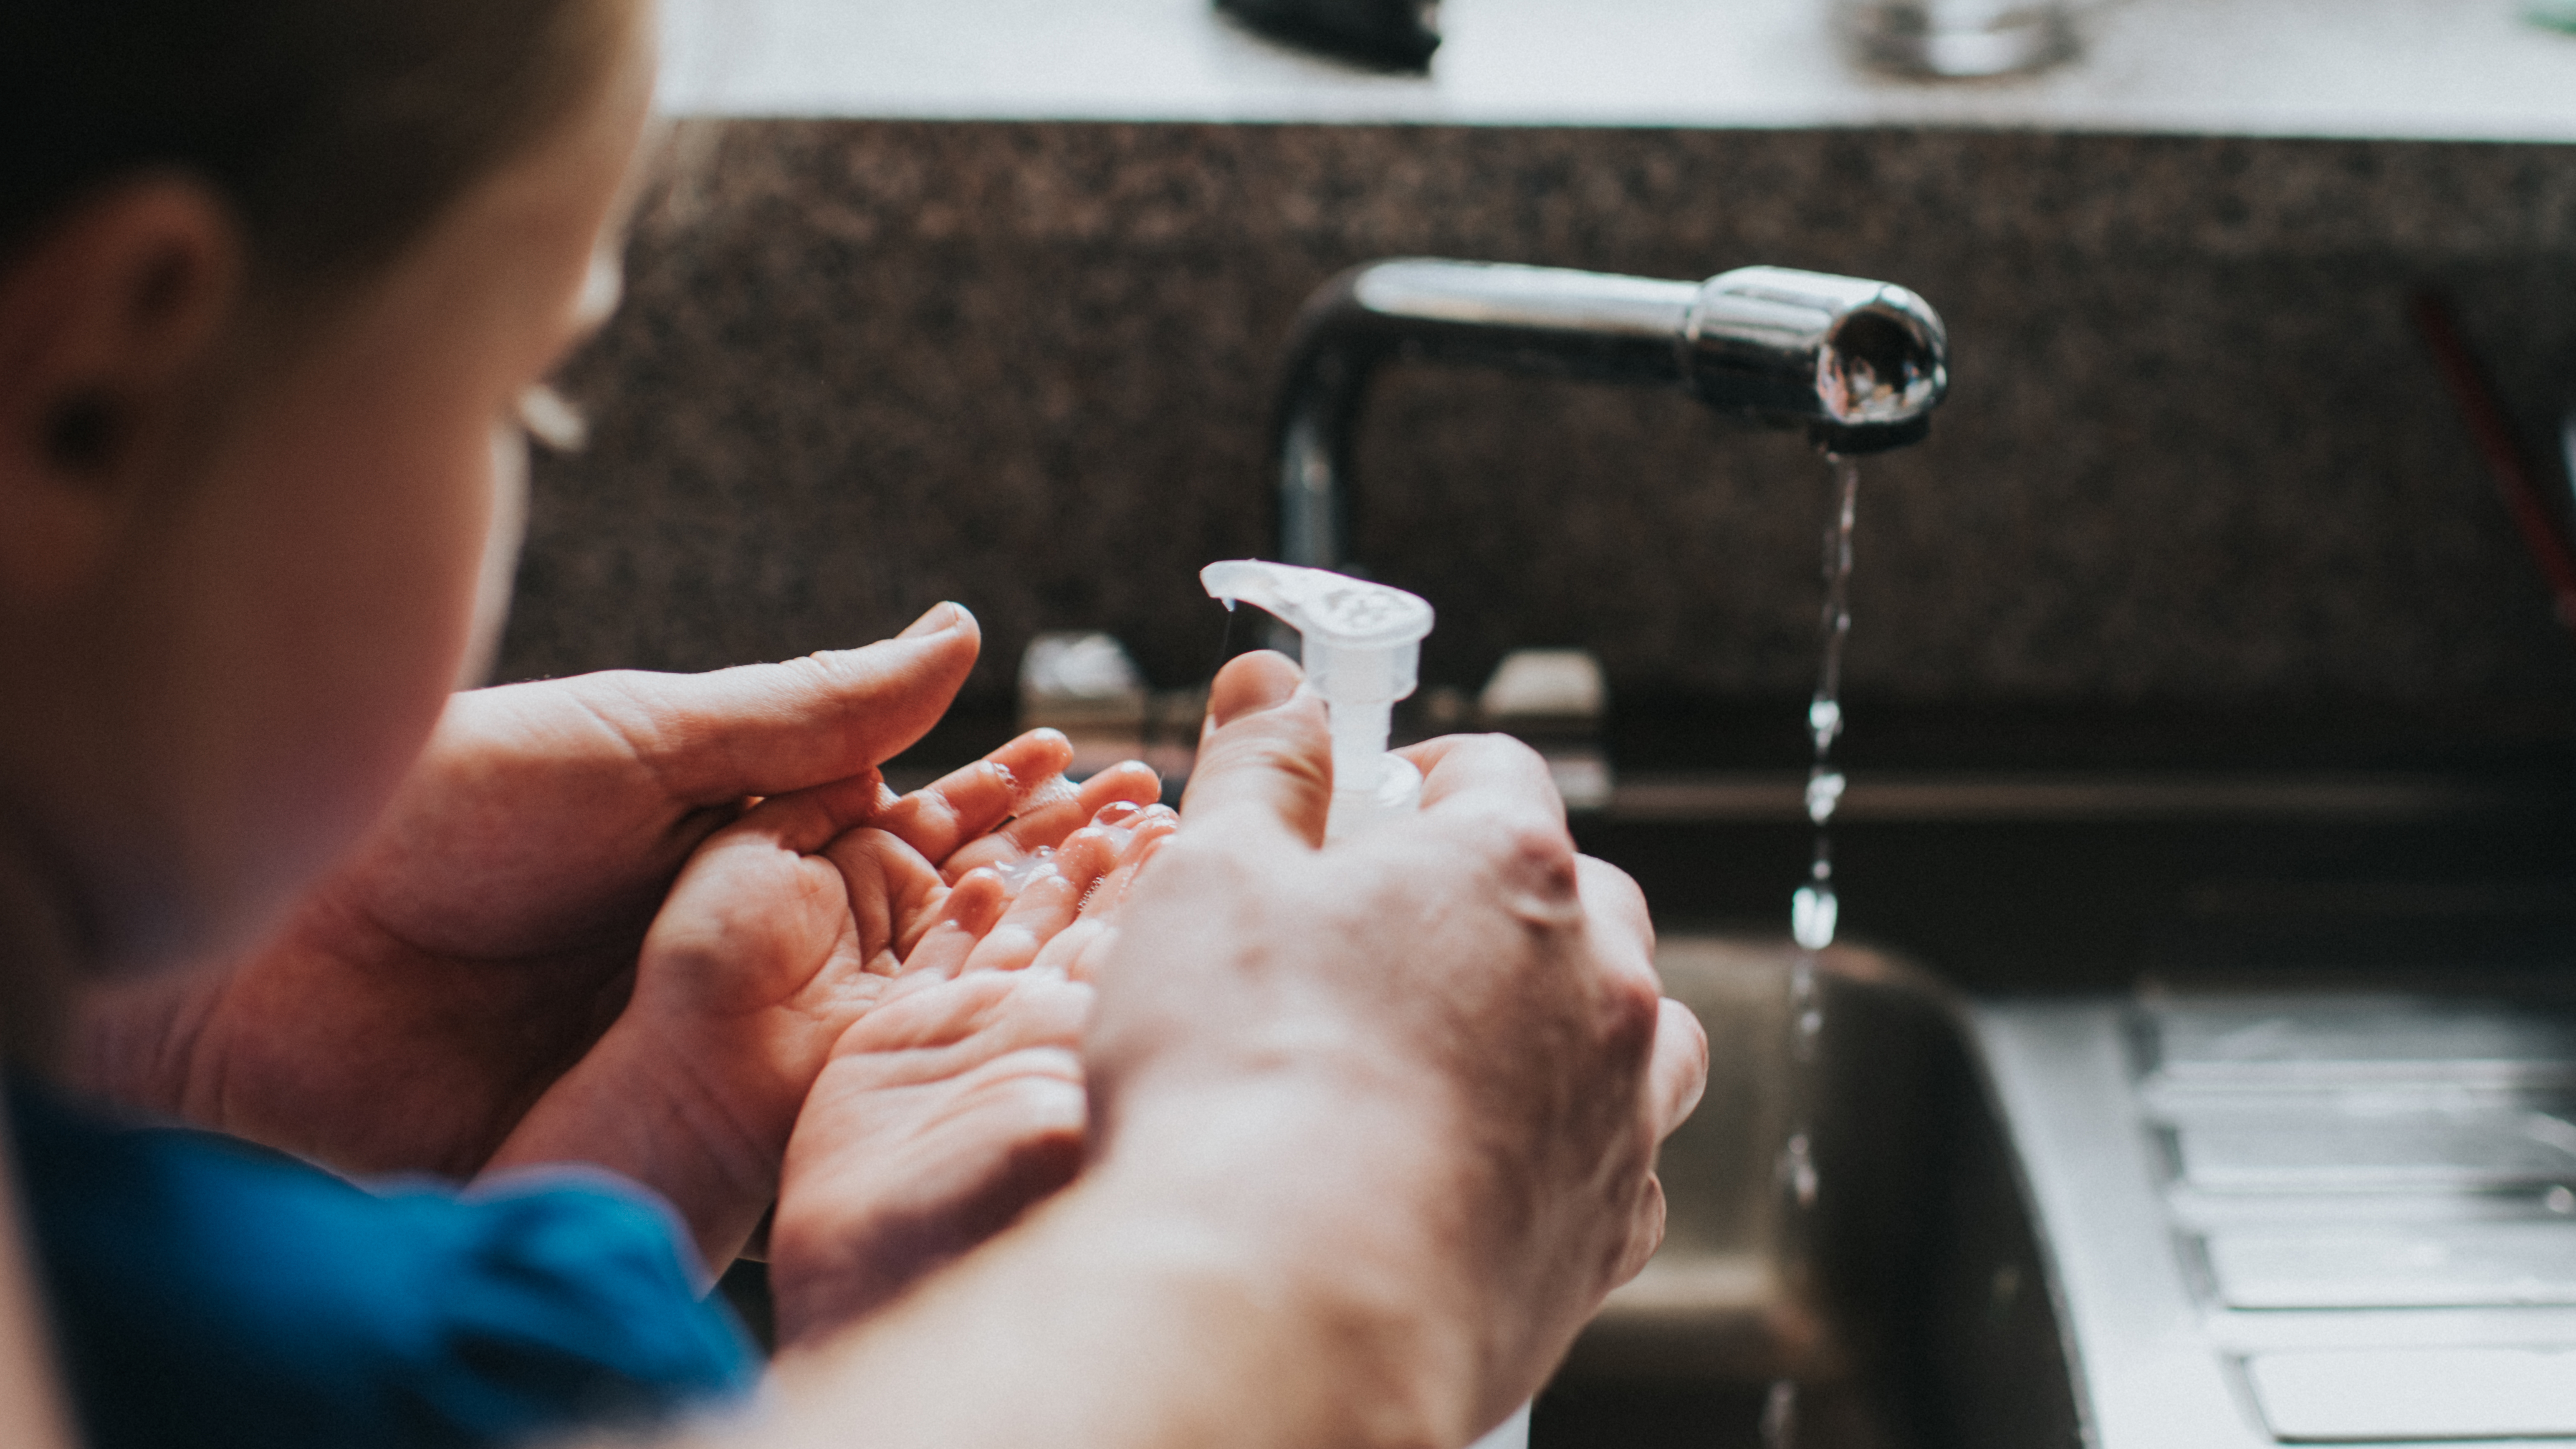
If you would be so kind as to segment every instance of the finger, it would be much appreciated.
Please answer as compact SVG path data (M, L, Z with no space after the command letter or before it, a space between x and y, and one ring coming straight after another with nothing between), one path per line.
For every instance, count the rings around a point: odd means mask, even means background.
M1329 738L1322 701L1297 693L1302 676L1282 656L1262 651L1239 657L1221 669L1212 687L1209 718L1182 808L1183 819L1197 827L1256 835L1286 836L1319 847L1330 805L1331 769Z
M1102 805L1088 823L1106 828L1125 829L1146 815L1151 806L1146 803L1127 800L1112 800Z
M950 857L950 871L984 865L1000 866L1039 850L1054 848L1113 804L1145 805L1160 799L1160 779L1150 767L1130 760L1102 771L1077 786L1060 781L1061 788L1037 792L1010 822L992 834L968 843Z
M959 975L975 948L997 926L1010 902L1007 887L995 872L984 870L970 873L953 886L940 907L909 944L898 937L897 952L901 958L903 977L944 978Z
M1140 869L1178 828L1178 814L1165 806L1136 807L1113 803L1101 811L1094 821L1114 841L1124 838L1111 869L1081 898L1077 918L1043 946L1032 963L1033 967L1059 969L1075 980L1089 982L1115 942L1115 915Z
M1060 797L1011 821L1001 833L1025 851L1056 847L1081 828L1099 822L1100 815L1116 806L1131 806L1140 809L1160 800L1161 779L1151 767L1138 761L1124 761L1099 772L1077 786L1069 799Z
M1103 938L1115 930L1104 918L1085 915L1073 921L1042 947L1031 963L1033 969L1051 969L1063 972L1071 979L1089 980L1088 963L1097 957L1097 949L1104 945Z
M1107 963L1113 959L1122 930L1116 923L1087 923L1078 921L1066 934L1090 924L1098 926L1097 932L1081 942L1080 947L1062 967L1071 980L1084 984L1095 984Z
M1564 816L1562 798L1543 759L1526 744L1504 735L1443 736L1396 751L1420 768L1424 776L1421 804L1424 810L1447 809L1499 810L1515 815L1537 810L1562 823Z
M1163 841L1177 831L1179 823L1177 813L1158 805L1137 813L1123 830L1128 840L1111 869L1085 898L1081 912L1085 919L1109 917L1114 914L1146 862L1150 860Z
M1616 965L1660 989L1660 978L1653 965L1655 934L1645 896L1632 878L1618 868L1591 856L1578 856L1575 861L1579 895L1598 950L1610 956Z
M801 854L817 854L869 816L877 801L882 782L872 768L857 776L763 800L719 834L752 834Z
M1686 1006L1661 995L1660 979L1653 962L1654 932L1644 895L1626 873L1596 858L1577 856L1575 865L1589 957L1642 1004L1645 993L1654 992L1655 1009L1640 1107L1651 1140L1661 1140L1688 1116L1705 1088L1709 1047L1702 1026Z
M1026 732L980 759L898 800L879 813L872 824L897 836L929 860L945 866L960 846L988 832L1018 810L1031 789L1058 776L1072 758L1072 745L1059 731L1043 729Z
M776 795L851 776L881 763L919 739L942 714L973 666L981 635L973 616L960 605L943 602L896 638L853 650L825 651L798 659L685 676L616 671L569 682L587 709L607 723L674 797L710 807L748 795Z
M1033 964L1042 949L1077 918L1084 898L1115 861L1116 847L1106 831L1087 829L1070 836L1045 867L1024 884L999 923L974 950L963 970L1019 970Z
M1085 812L1077 824L1116 824L1133 813L1159 805L1163 786L1159 775L1150 765L1134 760L1121 762L1090 776L1080 787L1079 800Z
M1075 918L1080 899L1063 877L1050 866L1025 883L995 926L975 946L958 974L1022 970L1033 963L1043 946Z
M1626 1250L1613 1270L1611 1287L1634 1279L1661 1245L1666 1232L1667 1198L1658 1176L1650 1173L1642 1185L1631 1222Z
M906 936L917 937L923 927L940 913L949 889L934 867L902 841L882 830L854 829L833 840L823 852L841 872L865 970L881 975L897 975Z
M1666 997L1660 1001L1654 1041L1649 1059L1644 1103L1653 1140L1661 1141L1683 1122L1697 1106L1705 1090L1709 1063L1707 1035L1696 1017L1684 1004Z
M1230 723L1243 714L1272 707L1286 700L1304 681L1302 669L1284 655L1271 650L1259 650L1240 656L1222 666L1211 685L1203 736Z
M1123 833L1127 839L1112 870L1131 873L1149 859L1162 842L1178 830L1180 823L1178 811L1156 804L1114 821L1104 820L1104 824ZM1104 818L1111 812L1103 811Z

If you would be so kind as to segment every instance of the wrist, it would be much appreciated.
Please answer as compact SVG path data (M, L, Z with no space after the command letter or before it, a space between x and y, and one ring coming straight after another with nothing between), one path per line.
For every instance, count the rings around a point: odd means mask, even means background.
M1369 1101L1233 1080L1187 1094L1122 1113L1084 1177L1006 1232L862 1324L792 1345L778 1361L773 1404L819 1429L867 1421L910 1443L1120 1443L1159 1449L1290 1449L1313 1444L1439 1449L1465 1442L1528 1387L1500 1381L1482 1344L1471 1275L1453 1271L1458 1250L1426 1204L1442 1201L1428 1174L1405 1170L1403 1133L1351 1133ZM1009 1393L992 1392L992 1364L1012 1364Z
M1318 1441L1386 1444L1463 1443L1479 1425L1490 1358L1482 1329L1485 1298L1466 1248L1475 1226L1465 1187L1471 1168L1435 1097L1411 1082L1326 1083L1282 1078L1157 1092L1147 1102L1120 1104L1078 1209L1121 1224L1139 1238L1172 1245L1173 1270L1309 1339L1291 1347L1324 1368L1347 1418Z
M775 1112L704 1070L712 1049L676 1040L622 1017L583 1058L538 1100L491 1159L487 1169L576 1161L616 1172L664 1197L685 1221L710 1270L718 1273L741 1249L777 1192L778 1170L794 1106Z

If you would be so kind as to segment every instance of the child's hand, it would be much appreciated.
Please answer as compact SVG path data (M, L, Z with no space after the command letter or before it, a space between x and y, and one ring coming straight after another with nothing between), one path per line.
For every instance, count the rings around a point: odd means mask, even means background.
M490 1163L497 1168L572 1160L610 1168L650 1186L674 1202L710 1264L727 1262L740 1248L776 1189L778 1165L798 1108L836 1038L881 999L922 939L977 941L1016 907L998 871L972 872L953 888L923 853L892 830L854 826L879 820L952 855L959 835L980 844L1003 819L1008 846L987 851L1013 864L1064 832L1079 815L1156 787L1149 771L1120 771L1073 789L1049 774L1035 787L1020 785L1036 763L1052 767L1060 740L1026 735L985 760L901 801L886 796L873 776L768 800L706 842L684 869L640 954L632 996L603 1040L540 1100ZM1036 811L1017 808L1033 794L1046 802Z
M787 1154L769 1247L781 1343L793 1342L884 1306L926 1274L991 1237L1072 1178L1083 1159L1086 1110L1078 1044L1092 995L1087 975L1112 937L1127 887L1178 819L1168 808L1111 804L1030 873L999 918L979 933L973 925L983 908L944 911L924 933L893 990L841 1036L798 1118ZM1002 874L987 866L961 877L954 899L1002 889Z
M1178 829L1178 815L1168 808L1115 799L1094 811L1090 824L1069 836L1058 849L1034 851L1001 867L984 866L958 877L957 892L962 895L989 876L1008 899L995 921L969 938L963 927L971 912L927 926L920 951L907 957L905 972L952 976L975 971L1015 971L1037 964L1086 979L1105 942L1113 938L1117 911L1135 877L1161 841Z

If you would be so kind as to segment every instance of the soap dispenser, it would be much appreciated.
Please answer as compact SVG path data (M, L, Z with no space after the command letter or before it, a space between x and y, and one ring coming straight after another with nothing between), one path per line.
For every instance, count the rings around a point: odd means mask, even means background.
M1410 593L1331 571L1257 560L1211 563L1200 572L1206 593L1232 608L1240 601L1261 607L1301 634L1305 680L1300 692L1320 697L1326 704L1332 748L1334 789L1326 829L1326 842L1347 838L1418 809L1424 779L1412 762L1387 750L1393 704L1417 689L1419 643L1433 629L1434 613L1428 602ZM1531 1407L1528 1403L1467 1449L1528 1449Z
M1328 841L1354 835L1418 807L1423 777L1410 761L1388 751L1392 705L1416 690L1419 644L1434 625L1432 606L1416 595L1339 573L1260 560L1236 560L1210 564L1200 572L1207 594L1232 608L1238 602L1254 604L1277 617L1301 635L1305 680L1301 690L1326 702L1332 743L1334 789L1327 829Z

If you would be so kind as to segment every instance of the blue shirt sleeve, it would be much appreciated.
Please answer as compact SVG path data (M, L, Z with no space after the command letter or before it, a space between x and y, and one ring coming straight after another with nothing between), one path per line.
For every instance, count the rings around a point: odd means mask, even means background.
M755 1355L729 1312L693 1291L690 1255L659 1202L602 1174L517 1182L469 1194L426 1183L371 1191L292 1158L202 1131L117 1125L88 1117L18 1080L8 1092L30 1223L52 1302L57 1340L92 1449L322 1449L326 1446L499 1446L579 1425L647 1421L746 1392L757 1374Z

